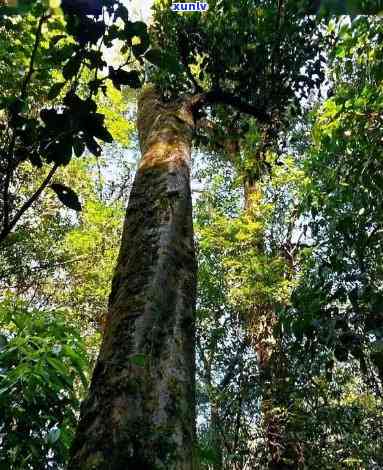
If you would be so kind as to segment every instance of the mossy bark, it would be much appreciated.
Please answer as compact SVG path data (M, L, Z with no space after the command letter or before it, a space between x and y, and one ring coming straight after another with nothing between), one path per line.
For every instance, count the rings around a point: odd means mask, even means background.
M126 215L120 252L113 281L109 309L102 346L94 372L88 397L83 404L69 466L69 470L195 470L193 452L195 438L195 360L194 356L196 267L193 236L190 182L190 166L193 119L184 103L164 104L152 87L142 93L138 106L138 127L142 156L131 193Z

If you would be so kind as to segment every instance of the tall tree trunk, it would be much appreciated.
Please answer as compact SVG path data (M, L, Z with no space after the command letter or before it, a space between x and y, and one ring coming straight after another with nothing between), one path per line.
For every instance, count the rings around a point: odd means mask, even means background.
M83 404L69 466L69 470L162 470L194 470L195 414L195 296L196 274L192 221L192 209L190 185L190 165L193 118L185 103L164 104L152 87L142 93L138 106L138 127L142 158L134 183L127 210L120 251L112 287L109 310L102 346L94 372L88 398Z
M283 412L286 402L284 390L286 386L286 371L283 354L278 344L274 340L273 331L277 321L273 305L266 301L263 305L257 305L254 311L249 313L249 329L252 341L257 354L259 370L263 391L261 407L269 457L269 470L286 470L298 468L298 457L294 443L289 440L286 434ZM244 180L244 210L251 218L255 203L261 199L260 189L256 182ZM257 248L260 254L265 252L264 240L261 238L258 243Z

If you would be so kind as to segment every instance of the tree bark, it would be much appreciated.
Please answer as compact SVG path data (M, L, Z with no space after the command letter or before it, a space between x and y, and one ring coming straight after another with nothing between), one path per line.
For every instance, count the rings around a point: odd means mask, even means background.
M190 167L193 118L185 102L164 104L153 88L147 88L141 95L138 105L138 127L142 158L135 179L127 209L120 252L113 281L103 342L93 376L88 397L83 403L77 432L71 452L69 470L194 470L195 413L195 316L196 265L194 249L190 181Z
M219 404L214 400L211 404L210 423L210 429L212 434L211 443L211 448L213 449L215 461L212 465L213 470L223 470L223 445L221 432L221 419L219 409Z

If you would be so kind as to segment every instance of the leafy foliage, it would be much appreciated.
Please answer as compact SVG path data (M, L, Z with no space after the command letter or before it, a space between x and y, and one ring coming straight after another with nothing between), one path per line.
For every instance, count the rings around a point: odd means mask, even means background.
M105 114L98 112L96 96L100 93L107 94L109 82L119 90L125 84L135 89L141 87L142 73L136 67L143 62L141 56L150 46L145 23L129 21L128 9L120 2L99 2L99 8L92 9L93 17L72 2L63 2L61 10L49 8L42 1L30 2L26 5L27 15L23 17L6 15L0 18L0 70L4 76L4 92L0 102L2 126L2 155L0 163L0 180L3 188L1 200L1 240L5 239L23 215L38 198L49 184L58 167L68 165L74 155L80 158L86 149L97 157L101 152L99 141L111 143L114 138L105 126ZM41 185L28 201L19 206L13 187L13 182L18 166L28 160L37 168L52 164L52 168ZM105 56L108 49L114 48L120 44L121 64L107 67ZM56 191L61 200L75 210L80 208L75 196L69 189ZM11 59L14 67L20 68L21 81L10 78L8 65ZM9 49L9 45L14 40L16 44ZM25 36L25 44L20 48ZM12 58L12 49L16 52Z
M0 285L2 298L11 291L24 298L31 299L37 305L58 306L65 305L68 309L67 314L78 324L78 328L85 333L93 345L92 333L101 328L106 310L113 268L118 250L124 210L124 203L129 191L129 166L117 166L120 157L113 152L104 156L98 167L94 157L72 162L69 166L61 169L57 177L67 180L73 188L82 194L84 199L81 215L75 218L68 211L63 209L53 193L48 194L31 209L31 218L21 223L15 233L9 236L3 246L0 264ZM111 165L121 170L120 178L115 178L111 181L102 175L111 171ZM30 176L33 181L33 172Z
M58 311L41 311L28 309L25 304L8 301L0 304L1 343L0 354L0 401L1 407L0 418L1 446L0 463L2 468L25 469L61 467L65 463L73 435L73 431L79 406L79 399L86 389L89 365L85 347L76 330L67 323L64 314Z
M248 114L257 119L261 132L265 134L267 143L274 142L279 130L285 127L293 117L300 113L302 97L307 97L311 89L318 87L324 78L323 65L325 58L320 52L323 46L321 31L315 18L305 15L305 9L310 2L241 0L236 2L220 0L209 2L209 10L203 14L195 13L176 15L169 9L170 1L156 2L154 20L151 30L154 42L163 52L150 53L145 58L159 66L152 71L152 78L168 98L194 93L198 96L195 114L202 124L198 128L198 142L213 149L228 133L230 137L241 138L249 130L242 114ZM209 121L208 127L204 122L207 117ZM206 107L199 107L198 102Z
M288 236L292 223L297 223L296 204L301 191L309 181L291 157L287 157L285 166L274 166L271 175L257 184L266 192L254 201L254 212L263 215L258 222L263 224L262 231L268 235L266 251L259 243L260 227L253 231L254 219L241 213L241 193L234 189L238 183L232 173L211 162L204 178L205 191L196 204L196 228L199 245L199 294L197 306L198 362L198 400L201 419L199 435L203 468L246 468L246 464L258 468L270 468L272 451L268 425L274 423L272 440L284 446L279 448L282 468L314 468L318 465L328 468L371 468L381 465L382 458L379 433L383 426L381 397L375 395L359 370L355 360L338 364L332 350L314 339L312 325L300 317L290 329L278 307L289 305L291 293L301 274L296 268L308 257L304 241L295 251L293 241L299 239L295 232L291 241ZM269 310L263 315L260 307L266 302L275 309L279 316L272 335L267 327L262 331L270 314ZM254 246L246 246L249 237L229 238L234 226L237 234L253 233ZM265 368L260 360L259 353L262 343L271 353ZM279 272L272 268L278 253L285 270ZM321 323L323 338L332 325ZM251 269L256 263L265 269ZM267 275L268 259L272 277ZM292 261L295 270L286 269Z
M335 358L339 361L346 361L349 356L358 360L362 370L375 389L379 387L370 365L375 364L377 374L382 378L382 354L380 344L383 334L381 308L381 262L382 246L380 233L382 221L381 207L379 203L382 187L380 175L382 158L381 137L382 91L382 51L381 47L382 23L375 18L359 17L350 24L344 23L340 25L339 40L332 56L334 80L333 96L328 99L319 110L313 130L314 141L306 167L310 180L304 194L304 209L309 210L312 250L301 285L294 297L296 330L314 336L317 341L334 350Z

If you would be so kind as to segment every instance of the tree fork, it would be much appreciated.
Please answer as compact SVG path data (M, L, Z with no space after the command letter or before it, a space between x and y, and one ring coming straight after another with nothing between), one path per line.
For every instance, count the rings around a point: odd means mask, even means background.
M191 146L194 124L192 114L186 102L164 104L153 88L149 86L139 98L137 121L142 157L135 179L127 208L120 251L110 294L108 315L102 345L93 376L88 397L82 406L79 424L71 453L69 470L162 470L194 470L195 414L195 309L196 267L193 236L190 179Z

